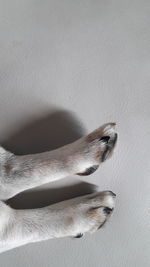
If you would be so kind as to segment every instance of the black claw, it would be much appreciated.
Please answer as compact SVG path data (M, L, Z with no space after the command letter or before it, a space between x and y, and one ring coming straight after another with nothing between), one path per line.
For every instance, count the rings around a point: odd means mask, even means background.
M102 155L101 161L104 162L106 160L108 155L110 151L110 147L107 145L105 150L104 151Z
M81 233L76 236L74 237L76 238L80 238L84 235Z
M114 197L116 197L116 194L114 192L110 191L107 191Z
M105 220L98 228L98 230L103 227L106 222L106 218Z
M118 135L117 134L117 132L112 140L111 139L107 141L106 147L102 155L101 160L103 162L106 160L109 154L110 153L111 153L117 141Z
M115 137L110 141L112 142L110 142L112 147L114 147L116 143L118 138L118 134L116 133L115 132Z
M108 215L114 210L110 208L108 208L110 207L106 207L102 210Z
M108 143L108 142L110 138L110 136L102 136L104 137L100 138L100 141L104 141L104 142Z
M77 173L77 175L82 176L84 176L89 175L93 173L98 169L99 165L93 165L93 166L85 170L85 172L81 173Z

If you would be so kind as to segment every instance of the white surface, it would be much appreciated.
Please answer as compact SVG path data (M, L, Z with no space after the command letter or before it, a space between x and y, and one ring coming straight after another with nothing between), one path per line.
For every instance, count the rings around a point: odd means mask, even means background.
M33 135L29 134L22 139L23 132L20 130L33 121L41 119L40 136L47 131L42 121L55 111L65 109L76 117L79 125L85 127L87 133L105 122L112 121L118 122L119 140L115 155L94 174L84 180L99 186L101 190L108 189L113 190L117 195L117 205L113 217L103 230L78 240L64 239L49 241L18 248L0 255L0 265L4 267L12 266L19 267L36 266L71 267L76 266L81 267L133 267L150 266L150 166L149 161L150 139L150 2L145 0L129 1L92 1L88 0L80 1L66 0L52 1L16 0L12 1L0 0L0 130L1 142L19 153L46 149L48 140L37 139L38 126ZM65 143L65 126L66 128L66 140L70 140L67 132L76 122L66 120L65 125L58 120L57 129L58 144L61 144L58 137L62 130ZM69 183L74 184L71 177L61 184ZM14 137L18 130L20 139ZM52 131L55 130L52 122ZM21 142L17 145L17 139Z

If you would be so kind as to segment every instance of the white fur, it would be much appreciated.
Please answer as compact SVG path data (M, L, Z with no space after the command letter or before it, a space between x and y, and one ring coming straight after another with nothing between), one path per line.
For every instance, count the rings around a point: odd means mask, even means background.
M55 180L60 179L71 174L83 173L86 169L91 167L94 165L99 165L101 160L96 157L97 152L101 155L104 151L106 143L100 140L100 137L108 135L110 136L110 140L114 138L114 124L106 124L98 129L92 134L97 133L97 137L90 142L84 137L71 144L65 146L56 150L33 155L17 156L0 147L0 198L2 201L0 201L0 251L4 251L21 245L42 240L67 236L76 236L81 233L92 232L96 230L109 216L104 211L105 206L113 210L114 206L114 195L109 191L92 194L76 198L55 204L41 209L25 210L15 210L5 204L3 201L23 191ZM91 209L95 210L90 214L90 212Z

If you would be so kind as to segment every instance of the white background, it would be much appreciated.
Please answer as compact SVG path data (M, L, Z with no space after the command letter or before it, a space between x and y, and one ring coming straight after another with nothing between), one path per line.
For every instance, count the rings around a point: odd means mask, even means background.
M7 148L19 154L44 151L74 140L83 134L93 130L105 122L116 121L118 125L119 141L114 157L101 166L98 171L91 176L83 179L84 181L99 186L100 190L113 190L117 195L117 200L115 212L109 223L101 230L92 235L87 235L83 238L75 240L67 238L47 241L18 248L0 255L0 266L5 267L11 266L20 267L34 266L39 267L75 267L133 267L150 266L150 146L150 2L146 0L113 0L42 0L0 0L0 141ZM32 197L29 193L19 200L11 200L14 206L26 207L39 205L40 201L46 204L84 193L89 185L82 183L81 187L76 177L68 177L67 179L55 184L49 185L52 193L42 193L40 188Z

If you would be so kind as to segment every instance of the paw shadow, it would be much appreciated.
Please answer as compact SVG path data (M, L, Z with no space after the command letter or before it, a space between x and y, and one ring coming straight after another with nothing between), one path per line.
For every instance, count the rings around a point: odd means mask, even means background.
M26 209L39 208L53 204L62 201L87 194L93 193L93 192L97 191L97 186L94 185L89 183L83 182L78 182L77 184L73 185L65 186L57 188L48 188L44 190L40 189L40 188L34 191L26 191L19 194L6 202L12 207L16 209Z
M50 150L52 150L65 145L74 141L84 135L84 130L81 124L74 115L69 112L65 110L56 110L38 119L31 120L19 129L17 132L10 134L8 138L2 142L2 146L7 149L19 155L34 153L38 153Z

